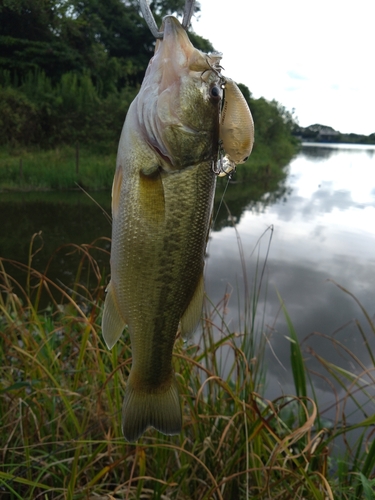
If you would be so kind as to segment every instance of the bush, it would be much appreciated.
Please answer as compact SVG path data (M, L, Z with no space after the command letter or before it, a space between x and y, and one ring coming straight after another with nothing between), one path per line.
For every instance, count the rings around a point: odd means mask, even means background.
M76 143L108 147L116 149L121 130L127 110L137 91L135 88L126 87L120 91L115 90L104 96L94 85L90 75L87 71L80 75L73 72L63 74L60 80L55 84L41 71L29 72L20 85L15 88L11 87L10 81L4 71L0 76L3 86L0 91L0 125L3 132L0 143L12 146L19 145L27 146L36 145L47 148L65 144L72 145Z
M21 144L28 145L36 142L41 133L40 121L40 117L37 106L28 99L20 90L9 87L7 88L0 87L0 144L7 144L14 146Z

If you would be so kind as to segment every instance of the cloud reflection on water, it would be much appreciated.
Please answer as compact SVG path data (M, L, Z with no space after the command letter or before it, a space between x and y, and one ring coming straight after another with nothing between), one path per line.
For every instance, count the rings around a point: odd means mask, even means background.
M362 313L354 300L332 283L332 279L352 292L361 302L371 315L375 314L375 202L374 196L375 174L374 155L358 148L314 148L305 148L291 164L286 187L290 194L288 198L270 205L263 211L245 211L237 227L244 250L250 288L255 272L258 251L250 257L258 238L269 225L274 225L274 233L267 265L268 293L260 298L257 311L265 311L265 325L272 327L271 342L273 348L268 350L266 360L269 379L267 396L274 397L294 388L289 364L290 352L289 334L276 292L280 292L301 341L308 336L304 344L308 367L321 375L325 372L310 350L336 364L350 370L356 369L351 358L335 347L333 343L314 332L336 338L365 364L370 360L354 320L359 317L368 334ZM235 230L227 227L212 235L209 247L209 256L206 275L208 296L216 304L222 298L229 283L233 289L228 309L227 319L232 330L238 329L238 299L243 296L243 270L240 263ZM315 384L321 393L333 391L322 378L315 377ZM265 259L267 244L265 240L261 245L260 260ZM318 152L318 157L312 155L313 150ZM375 350L375 339L370 338Z

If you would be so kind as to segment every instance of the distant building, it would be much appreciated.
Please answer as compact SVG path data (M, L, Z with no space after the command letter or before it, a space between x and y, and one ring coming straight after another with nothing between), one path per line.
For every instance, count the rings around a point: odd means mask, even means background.
M346 143L365 144L375 144L375 133L371 134L368 136L352 133L341 133L332 128L332 127L319 124L315 124L307 127L306 128L297 126L293 132L294 135L300 140L304 142Z
M301 127L297 132L297 136L305 141L318 142L338 142L340 139L341 133L335 130L331 127L318 124L314 124L309 126L305 128Z

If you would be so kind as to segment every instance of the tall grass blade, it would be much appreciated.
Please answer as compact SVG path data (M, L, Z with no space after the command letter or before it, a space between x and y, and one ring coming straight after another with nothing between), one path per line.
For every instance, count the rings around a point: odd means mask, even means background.
M295 386L297 396L305 398L307 397L307 390L305 372L305 365L302 354L297 334L294 328L293 324L282 299L279 293L277 292L278 297L286 320L290 336L290 356L291 366L293 374L293 378Z
M340 422L328 431L314 427L319 415L317 404L307 397L307 376L301 349L290 317L280 298L289 331L292 367L297 395L268 401L263 397L255 363L262 364L264 353L261 340L246 345L248 333L258 334L254 316L260 313L248 286L248 315L244 331L230 332L225 313L228 297L213 306L207 301L201 339L187 345L177 339L173 358L179 386L183 411L183 432L178 436L168 437L149 429L136 446L127 444L121 435L120 416L123 393L131 362L129 340L126 332L112 351L107 350L101 337L101 318L105 279L93 255L103 251L99 244L68 247L77 254L75 282L59 285L48 278L48 270L39 273L29 265L22 266L0 258L0 492L11 500L111 498L117 499L240 500L332 499L345 500L368 499L373 485L372 475L375 465L375 443L369 445L374 418L369 410L362 420L349 424L350 415L342 414ZM370 400L374 379L361 368L357 374L324 362L333 385L338 379L346 391L344 401L351 399L359 410L363 410L360 396ZM331 447L332 441L354 430L362 433L355 448L348 445L348 453L335 469L326 465L332 463ZM12 265L29 275L29 284L23 288L10 274ZM33 292L39 296L38 301L32 300ZM42 310L34 305L47 303ZM336 342L337 350L346 347Z

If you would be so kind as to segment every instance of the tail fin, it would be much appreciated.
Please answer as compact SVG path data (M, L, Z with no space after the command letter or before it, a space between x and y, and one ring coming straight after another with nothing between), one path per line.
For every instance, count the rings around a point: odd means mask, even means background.
M122 411L122 426L123 434L126 440L132 442L137 440L145 431L150 426L167 435L173 435L181 432L182 424L182 416L177 384L173 375L171 384L165 392L159 393L142 392L134 388L131 382L131 375L129 377L126 388Z

